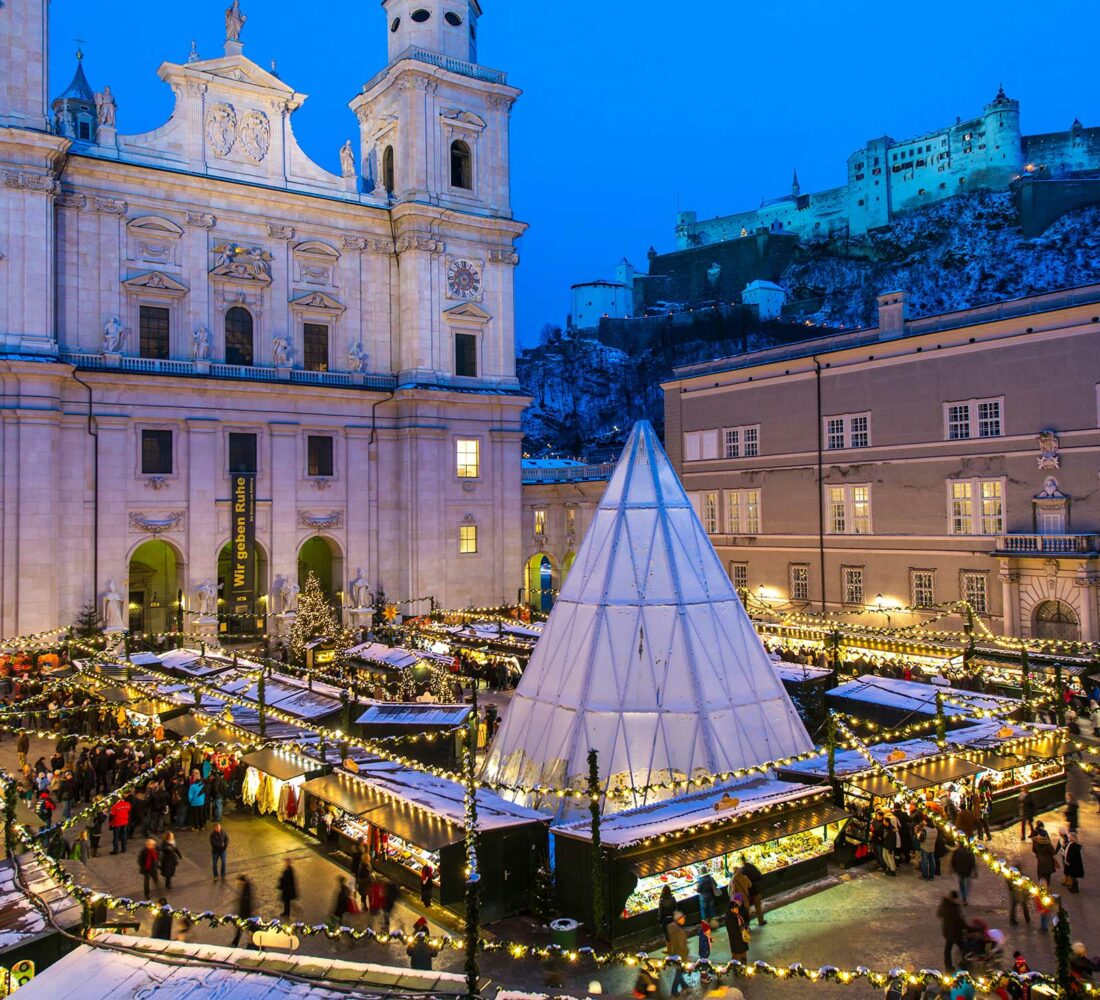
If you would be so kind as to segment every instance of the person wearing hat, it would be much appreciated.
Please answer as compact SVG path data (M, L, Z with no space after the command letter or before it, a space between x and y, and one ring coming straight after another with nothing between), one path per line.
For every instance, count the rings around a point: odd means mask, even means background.
M413 925L414 940L408 945L406 950L410 960L410 968L420 971L432 971L432 963L439 950L430 940L428 922L421 916Z
M666 946L666 954L671 958L675 955L679 960L674 966L674 973L670 992L673 997L678 996L687 986L683 968L683 964L689 960L689 951L685 926L686 919L683 913L678 910L673 913L673 920L668 929L668 934Z
M698 959L703 960L709 960L712 946L712 928L708 920L701 920L698 935ZM706 983L710 981L710 972L708 966L703 966L700 970L700 983Z

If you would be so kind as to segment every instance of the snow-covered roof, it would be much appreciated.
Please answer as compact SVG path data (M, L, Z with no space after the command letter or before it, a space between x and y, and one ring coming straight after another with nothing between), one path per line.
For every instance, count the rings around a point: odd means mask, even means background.
M42 915L17 883L15 865L9 860L0 861L0 952L21 946L41 934L53 932ZM15 858L23 880L31 891L48 905L55 921L63 928L70 929L80 924L82 917L82 904L65 892L51 873L38 861L33 853L28 852Z
M603 818L600 825L600 840L608 846L621 848L652 837L672 834L691 826L711 822L719 818L733 818L770 806L808 805L821 796L821 788L803 787L772 778L762 777L716 786L705 791L623 811ZM591 823L585 820L554 827L552 832L587 840L591 838Z
M465 722L471 711L471 706L465 705L426 703L402 703L368 702L366 710L355 720L359 724L379 725L440 726L457 726Z
M831 669L799 664L772 658L772 665L781 680L789 682L798 682L821 679L832 675Z
M385 665L393 669L407 669L414 666L427 657L423 651L413 651L398 647L392 647L376 642L366 642L348 649L347 655L356 658Z
M96 933L96 940L113 947L108 949L83 945L34 977L19 993L28 1000L105 1000L120 997L151 997L158 993L170 998L222 997L242 1000L347 1000L349 988L359 997L422 993L453 995L462 991L465 984L463 976L441 972L420 972L404 968L354 962L282 952L265 952L186 942L156 940L125 935ZM337 988L326 988L325 980L331 981Z
M743 292L762 290L786 292L781 286L771 281L761 279L757 279L747 284Z
M632 432L484 763L482 777L517 785L576 786L587 782L589 750L598 750L601 784L630 788L691 776L729 771L808 751L813 746L740 602L728 576L650 425L642 420Z
M1019 699L985 693L977 693L949 687L941 687L919 682L868 674L834 688L826 696L833 699L848 699L925 714L934 714L936 710L936 695L942 693L945 713L956 714L976 709L1002 712L1007 715L1020 707Z

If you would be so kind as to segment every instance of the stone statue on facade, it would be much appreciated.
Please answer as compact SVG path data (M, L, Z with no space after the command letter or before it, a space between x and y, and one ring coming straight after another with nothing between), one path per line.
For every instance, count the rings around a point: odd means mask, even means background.
M121 349L122 341L124 337L124 330L120 320L117 316L109 318L104 327L104 340L103 349L105 353L112 354L117 354Z
M351 579L349 586L349 590L353 600L353 607L358 608L365 608L370 606L370 594L368 582L364 576L361 568L357 568L355 577Z
M286 614L296 614L298 609L298 598L300 587L290 579L284 579L280 590L281 602L281 613Z
M199 361L208 361L210 358L210 335L208 329L204 326L199 326L193 332L193 352L194 360Z
M218 586L213 580L208 578L197 587L197 592L199 604L199 613L202 618L213 617L216 613Z
M103 600L103 617L105 624L104 632L117 632L127 630L124 621L124 605L122 596L116 589L115 581L111 579L107 584L106 593Z
M348 360L351 372L364 372L367 366L368 354L364 349L361 342L356 342L351 345L348 352Z
M247 20L247 15L241 11L239 0L233 0L232 6L225 11L226 37L226 41L238 42L243 28Z
M273 360L276 367L290 367L292 362L291 357L292 352L290 346L289 341L284 338L278 337L273 339Z
M1038 458L1038 468L1041 470L1060 469L1059 440L1055 432L1049 428L1040 432L1038 436L1040 454Z
M95 97L97 110L97 120L99 125L113 128L116 124L116 113L117 105L109 85L105 85L103 91L96 93Z
M354 177L355 173L355 156L350 138L340 150L341 172L344 178Z

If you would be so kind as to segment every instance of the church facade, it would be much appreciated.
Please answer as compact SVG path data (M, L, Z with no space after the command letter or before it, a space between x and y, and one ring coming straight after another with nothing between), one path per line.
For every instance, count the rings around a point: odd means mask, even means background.
M359 125L359 149L344 145L339 176L310 161L294 140L293 115L307 97L244 56L247 16L236 1L227 12L224 56L161 64L157 74L175 93L175 112L160 129L130 136L109 87L93 91L79 62L71 85L52 101L47 74L48 0L13 0L0 8L0 457L4 471L0 507L0 636L22 635L69 622L90 602L115 616L121 595L132 631L167 631L188 615L236 612L275 631L311 570L349 615L382 592L405 613L513 601L522 553L520 530L521 393L514 372L513 285L517 240L525 230L510 207L508 144L510 111L519 94L501 73L476 62L477 0L385 0L390 61L349 103Z

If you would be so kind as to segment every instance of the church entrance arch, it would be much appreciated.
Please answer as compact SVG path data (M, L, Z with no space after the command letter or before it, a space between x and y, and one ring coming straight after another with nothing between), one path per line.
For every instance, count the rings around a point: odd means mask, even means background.
M317 535L305 541L299 549L297 562L298 586L304 590L309 573L313 572L317 577L322 591L328 601L336 607L340 605L344 587L343 581L344 577L342 552L338 544L325 536Z
M1037 605L1034 613L1033 634L1036 638L1071 641L1080 640L1080 628L1078 616L1074 610L1068 603L1058 600L1046 600Z
M264 632L264 619L268 611L268 558L265 550L259 542L255 542L255 578L252 582L255 597L252 609L254 617L239 618L230 614L231 583L230 579L231 557L230 543L227 542L220 551L217 567L218 596L217 605L221 632L232 634L239 633Z
M128 569L129 595L129 628L133 635L162 633L178 630L179 623L178 616L179 602L183 585L182 556L174 546L161 539L152 539L139 544L130 557Z
M525 599L527 604L539 611L548 613L552 607L559 580L559 575L552 559L548 554L540 552L533 555L526 564L525 577Z

